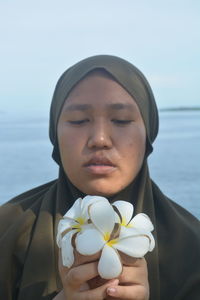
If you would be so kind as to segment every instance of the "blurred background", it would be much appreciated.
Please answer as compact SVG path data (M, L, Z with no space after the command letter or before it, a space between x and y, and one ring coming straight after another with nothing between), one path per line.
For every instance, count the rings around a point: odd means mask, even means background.
M107 54L116 55L128 60L138 67L146 76L153 90L160 113L160 130L158 138L154 146L155 150L150 159L150 168L152 177L165 193L200 218L200 73L200 2L196 0L153 1L143 0L139 1L131 0L118 1L114 0L99 0L72 1L62 0L6 1L0 0L0 58L1 62L0 79L0 203L3 203L16 195L47 181L56 178L58 170L57 166L51 158L52 148L48 138L48 126L49 108L55 85L59 77L69 66L86 57L98 54Z

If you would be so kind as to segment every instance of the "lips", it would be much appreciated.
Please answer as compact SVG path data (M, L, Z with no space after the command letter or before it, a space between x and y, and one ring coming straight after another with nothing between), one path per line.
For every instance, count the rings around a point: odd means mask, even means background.
M88 162L84 164L84 166L87 172L94 175L105 175L109 174L115 170L116 169L116 165L111 162L108 158L104 157L92 157Z
M99 165L110 166L114 166L114 165L110 160L105 157L94 157L90 159L85 165L85 166L94 165Z

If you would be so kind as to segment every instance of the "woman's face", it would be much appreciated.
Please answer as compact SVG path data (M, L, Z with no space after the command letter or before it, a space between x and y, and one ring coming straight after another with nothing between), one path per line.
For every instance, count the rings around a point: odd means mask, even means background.
M86 194L109 196L116 194L127 186L134 180L140 169L144 158L146 141L146 134L145 127L140 112L136 103L126 90L109 76L101 72L93 72L79 82L71 92L65 102L59 119L57 131L59 147L62 163L66 174L71 182L81 191Z

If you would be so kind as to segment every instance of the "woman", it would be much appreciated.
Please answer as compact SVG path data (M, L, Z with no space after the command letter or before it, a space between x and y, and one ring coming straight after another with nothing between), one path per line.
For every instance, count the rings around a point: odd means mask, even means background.
M125 60L111 56L101 55L88 58L71 67L61 76L56 87L52 101L50 119L50 138L54 146L53 157L60 167L58 179L20 195L1 207L0 212L0 242L1 255L0 262L0 299L68 299L130 299L173 300L200 299L200 230L199 221L182 208L168 199L150 179L147 164L147 157L152 151L152 144L158 132L158 116L156 104L149 84L139 70ZM76 265L69 270L61 265L55 240L58 222L78 197L83 197L87 194L106 196L111 202L120 199L132 202L136 213L143 212L150 216L155 228L156 248L143 259L138 259L131 263L124 265L122 275L112 281L102 281L97 276L97 261L93 259L84 263L77 259Z

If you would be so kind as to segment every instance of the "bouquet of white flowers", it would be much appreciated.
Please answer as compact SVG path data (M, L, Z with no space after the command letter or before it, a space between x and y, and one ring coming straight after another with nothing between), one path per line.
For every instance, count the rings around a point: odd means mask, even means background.
M151 232L154 228L152 222L146 214L141 213L132 218L134 209L133 205L128 202L119 200L111 204L106 198L98 196L85 196L87 197L77 199L74 204L63 217L58 224L57 243L61 250L63 265L69 268L74 264L74 247L81 255L88 256L101 252L98 264L98 272L101 277L105 279L109 279L117 277L122 273L122 264L120 254L121 252L131 257L140 258L144 256L148 251L152 251L155 245L155 241Z

